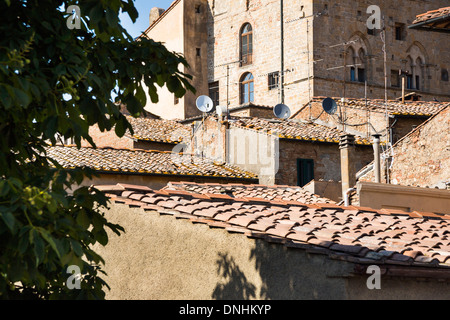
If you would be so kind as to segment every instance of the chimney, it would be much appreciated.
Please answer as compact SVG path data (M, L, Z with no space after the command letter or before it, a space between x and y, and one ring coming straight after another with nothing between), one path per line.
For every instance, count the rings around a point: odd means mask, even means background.
M373 135L374 139L373 141L374 157L374 170L375 182L377 183L381 183L381 168L380 149L380 139L381 135L379 134L375 134Z
M348 193L356 184L356 171L354 162L355 156L355 137L350 134L345 134L340 137L340 142L339 146L340 148L341 170L342 191L343 199L347 199Z
M149 21L150 23L149 25L151 26L160 16L165 10L161 8L153 7L150 11Z

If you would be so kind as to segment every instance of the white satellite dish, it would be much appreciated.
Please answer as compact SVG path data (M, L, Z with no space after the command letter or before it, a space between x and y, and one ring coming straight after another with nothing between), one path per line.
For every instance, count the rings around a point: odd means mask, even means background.
M327 113L331 115L333 115L337 110L337 105L336 101L331 98L325 98L322 103L323 110Z
M217 107L216 105L216 112L219 117L223 117L222 116L227 114L227 110L226 106L222 106L218 105Z
M214 107L212 99L209 97L204 95L197 97L196 104L197 108L202 112L206 113L210 112L213 108Z
M277 118L286 119L287 119L291 116L291 112L289 107L283 104L277 104L274 108L273 110L274 114Z

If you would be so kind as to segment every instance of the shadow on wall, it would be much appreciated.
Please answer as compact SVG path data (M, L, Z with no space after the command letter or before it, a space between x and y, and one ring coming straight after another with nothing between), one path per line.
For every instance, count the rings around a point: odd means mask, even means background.
M217 261L217 273L224 279L224 283L218 283L212 294L212 299L223 300L246 300L256 298L256 286L247 280L247 278L236 263L233 257L228 256L226 253L219 253L219 257Z
M278 244L269 244L264 241L256 241L255 247L250 251L249 263L261 279L261 285L256 284L249 281L250 275L246 276L233 257L220 252L217 262L217 273L223 280L217 284L212 296L213 299L223 300L232 299L238 300L249 299L285 300L314 299L345 299L347 295L345 281L341 276L348 273L348 264L337 264L321 255L308 253L298 249L290 249Z

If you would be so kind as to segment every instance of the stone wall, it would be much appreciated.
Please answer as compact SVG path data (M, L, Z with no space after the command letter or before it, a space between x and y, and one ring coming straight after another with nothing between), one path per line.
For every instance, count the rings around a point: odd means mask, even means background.
M394 149L393 162L390 174L391 182L395 184L418 186L435 186L444 187L446 182L450 182L450 146L449 142L450 130L450 109L448 106L444 111L437 115L425 125L419 127L413 132L398 143Z
M314 159L314 180L324 180L341 181L341 164L339 144L308 142L293 140L280 140L280 152L279 169L276 178L276 183L283 185L298 185L297 159ZM373 150L371 146L358 146L355 149L355 156L352 160L357 171L362 168L373 160Z
M370 107L366 110L349 106L342 108L342 111L338 110L335 115L330 115L324 111L321 102L312 101L311 107L306 106L299 111L294 117L296 119L303 119L307 120L311 119L316 122L335 126L340 129L366 138L371 141L373 133L379 133L383 136L382 141L385 141L385 135L387 124L385 112L370 110ZM391 136L393 144L413 130L413 129L427 120L429 116L410 115L404 116L398 115L389 116L389 125L392 129ZM342 112L343 117L348 125L344 127L338 120L338 116Z
M446 183L450 183L450 149L449 145L450 125L450 108L448 107L418 127L412 132L399 141L394 146L392 154L393 158L392 165L389 172L389 177L390 183L407 186L430 187L446 188ZM373 170L369 170L365 175L361 177L361 181L374 181ZM384 171L383 181L386 181L386 175ZM382 164L384 168L384 160Z
M386 34L388 87L387 94L389 100L401 96L401 88L394 88L391 84L391 70L406 69L419 76L419 90L417 86L405 92L419 92L425 100L439 99L441 101L450 101L450 83L441 81L441 70L450 68L450 46L444 34L432 33L410 30L406 28L418 14L447 5L445 0L426 1L400 1L393 5L387 5L382 1L356 1L347 0L334 4L327 1L301 1L284 1L284 66L286 70L285 77L285 102L295 111L308 101L309 95L342 96L360 98L365 97L365 84L357 81L350 81L350 69L344 70L344 48L353 47L345 57L350 60L347 64L360 63L365 68L368 82L367 98L384 98L385 94L382 42L379 32L372 35L368 34L366 22L370 15L366 13L368 7L374 4L379 5L386 18L387 29ZM280 102L280 89L268 90L268 73L280 71L281 57L280 1L244 1L234 2L209 0L210 7L208 29L208 62L209 82L219 81L220 93L220 103L226 105L227 95L232 106L239 105L239 79L246 72L251 72L255 78L255 103L273 106ZM251 65L242 66L235 62L239 60L239 34L242 26L247 22L252 24L254 48L253 61ZM395 40L395 31L396 23L403 23L405 28L405 40ZM353 40L359 41L346 47L338 45ZM363 62L356 57L360 50L364 51ZM310 17L314 12L323 14L314 18ZM308 83L308 73L315 78ZM344 73L347 83L343 83Z
M442 0L425 1L411 0L400 0L395 2L358 0L345 0L333 3L325 0L314 0L314 12L321 12L327 7L325 14L314 19L314 60L319 61L314 66L314 95L340 96L363 98L365 94L364 82L350 81L350 67L344 71L343 65L360 64L357 68L364 68L368 83L367 98L384 98L384 65L383 42L378 30L372 35L368 33L366 22L370 15L365 12L370 5L378 5L385 19L386 31L386 59L388 82L387 99L394 99L401 96L401 88L392 88L391 71L400 69L410 71L413 75L413 89L405 91L408 93L414 91L420 93L425 101L435 98L441 101L450 101L450 82L441 81L441 69L450 69L450 42L445 34L433 33L407 29L418 14L448 6L448 1ZM403 40L396 40L396 26L403 25ZM418 87L414 84L415 76L419 76ZM354 40L358 42L345 45L339 45ZM347 81L345 87L343 82L344 74ZM347 54L343 56L345 47Z
M165 43L169 49L184 54L191 66L187 71L194 76L193 83L197 90L196 95L188 95L179 101L179 105L174 105L173 96L161 89L161 103L148 106L149 111L167 118L183 118L196 115L195 97L201 94L208 94L208 83L219 82L219 104L232 108L240 105L240 80L249 71L254 77L255 104L273 106L283 101L295 112L313 96L329 96L363 98L366 92L364 82L350 79L350 68L342 66L355 65L364 71L367 82L367 97L381 99L385 98L385 80L383 42L379 31L369 34L366 22L370 16L366 9L371 5L378 5L385 18L386 32L386 51L387 99L393 99L401 96L401 88L393 86L391 75L401 69L412 73L412 86L405 93L417 92L425 100L450 101L450 82L441 80L441 71L450 69L450 45L445 34L426 32L407 28L418 14L448 5L446 0L421 1L417 0L402 0L387 4L383 1L347 0L331 3L326 0L312 0L304 1L284 0L282 26L280 1L274 0L219 1L215 0L181 0L150 30L150 36ZM250 23L253 31L253 60L251 64L240 63L240 33L245 23ZM284 86L269 88L268 74L279 71L284 68ZM404 39L396 41L396 27L402 25ZM284 42L280 41L283 27ZM283 60L281 55L282 47L284 52ZM197 12L198 4L202 9Z
M208 41L208 72L209 82L219 81L219 96L221 105L227 105L227 96L231 107L240 105L239 94L239 81L246 72L252 73L254 77L255 95L254 103L263 105L274 106L281 101L279 88L268 89L268 74L282 70L280 55L281 50L280 1L273 0L259 1L217 1L209 0ZM312 12L312 1L284 1L284 21L292 21L284 24L284 50L285 54L284 69L289 70L285 74L285 102L295 110L308 95L308 87L307 83L308 72L306 68L307 60L306 21L294 20L303 14L308 15ZM251 23L253 31L253 64L241 66L239 62L240 56L240 31L245 23ZM312 40L312 32L309 36Z

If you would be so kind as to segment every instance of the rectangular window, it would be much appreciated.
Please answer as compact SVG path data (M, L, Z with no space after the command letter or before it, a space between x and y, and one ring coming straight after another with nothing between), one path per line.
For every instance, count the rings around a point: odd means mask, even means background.
M209 96L212 100L214 104L214 106L218 106L219 104L219 81L217 81L215 82L209 83Z
M416 83L416 89L419 90L420 90L420 76L417 75L415 79Z
M406 31L405 24L400 23L396 23L395 26L395 39L398 40L402 41L406 39Z
M350 70L350 80L352 81L356 81L356 72L355 67L351 67Z
M414 89L413 86L413 79L412 75L408 75L406 76L406 80L407 84L406 85L407 89Z
M312 180L314 179L314 160L312 159L297 159L297 166L298 186L302 187L304 186Z
M268 89L270 90L277 89L279 85L279 72L268 73Z
M399 71L397 70L391 70L391 86L394 87L400 87L400 80Z
M361 82L365 82L366 80L365 69L359 68L358 69L358 81Z

